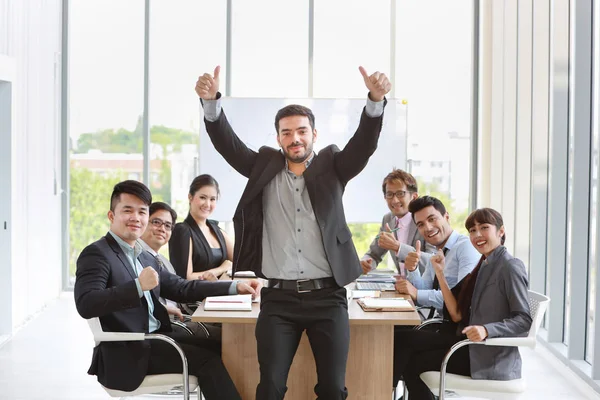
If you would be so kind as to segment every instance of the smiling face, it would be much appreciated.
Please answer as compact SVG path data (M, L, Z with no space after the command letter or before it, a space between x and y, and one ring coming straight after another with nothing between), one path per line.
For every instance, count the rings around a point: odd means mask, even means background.
M277 137L277 141L288 161L295 163L303 163L310 157L313 152L313 146L317 137L317 133L316 129L312 129L308 117L296 115L283 118L279 120L279 129Z
M148 214L149 206L136 196L126 193L122 193L113 211L109 211L107 216L111 223L110 228L111 231L133 247L136 240L140 238L148 224Z
M482 223L476 222L469 230L470 239L473 246L483 255L487 258L501 243L502 237L504 234L504 227L502 226L498 229L495 225L488 223Z
M442 249L452 232L452 229L449 223L449 216L447 212L443 215L433 206L428 206L416 212L413 216L416 225L419 231L426 241L440 249Z
M149 218L150 222L142 236L142 240L157 252L169 241L172 233L173 222L171 213L166 210L162 209L154 212ZM165 227L165 223L169 224L169 228Z
M401 181L393 181L387 183L384 197L389 208L393 215L400 218L404 217L408 212L408 206L410 202L418 197L418 193L413 192L409 192L405 183Z
M190 213L195 220L205 221L215 210L218 196L216 187L211 185L206 185L197 190L193 195L187 195L190 203Z

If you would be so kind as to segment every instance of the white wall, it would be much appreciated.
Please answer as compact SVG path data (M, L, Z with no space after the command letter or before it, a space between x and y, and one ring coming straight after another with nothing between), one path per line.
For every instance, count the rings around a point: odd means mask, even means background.
M61 231L60 182L54 180L60 178L60 106L60 68L61 0L0 0L0 54L7 56L14 61L15 73L13 96L12 209L12 294L13 328L19 326L29 317L44 307L47 302L57 296L61 289L62 264L61 255L62 238Z

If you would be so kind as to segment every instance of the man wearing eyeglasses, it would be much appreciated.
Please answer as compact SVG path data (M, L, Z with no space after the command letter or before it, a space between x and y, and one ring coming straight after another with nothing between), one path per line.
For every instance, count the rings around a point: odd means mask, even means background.
M386 202L390 212L384 215L379 235L373 240L368 251L361 259L361 266L365 274L374 269L382 260L386 252L389 252L398 272L402 276L406 276L404 264L405 260L405 254L398 255L402 243L414 247L419 239L420 243L425 243L414 222L408 208L409 203L418 197L418 189L416 180L411 174L399 169L394 168L383 180L382 188ZM424 256L419 263L419 270L424 271L426 260ZM434 249L427 246L425 251L433 253Z
M167 204L163 202L153 202L149 208L149 223L141 238L138 241L144 249L156 258L158 263L168 270L172 274L176 274L174 267L168 259L159 252L162 247L169 242L173 228L177 219L177 213ZM195 335L202 337L206 337L206 332L199 323L191 321L185 321L184 317L177 303L169 299L165 299L161 297L160 302L164 304L169 314L186 325ZM221 329L209 324L205 324L204 328L208 330L211 338L220 339L221 335Z
M160 249L168 242L171 236L174 224L177 218L177 214L168 204L161 202L155 202L150 205L149 212L149 224L140 239L138 240L142 247L156 258L158 263L164 267L171 273L175 274L174 268L168 259L159 253ZM161 297L160 300L166 307L169 314L183 321L183 316L176 303L170 300Z

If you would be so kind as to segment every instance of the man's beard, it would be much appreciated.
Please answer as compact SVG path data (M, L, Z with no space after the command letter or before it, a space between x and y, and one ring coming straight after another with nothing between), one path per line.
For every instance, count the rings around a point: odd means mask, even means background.
M300 156L294 156L286 149L284 152L285 157L290 161L296 163L303 163L309 158L313 151L313 147L312 143L305 147L305 150L304 155ZM293 147L298 145L298 144L304 147L305 146L301 143L297 143L289 146L287 147Z

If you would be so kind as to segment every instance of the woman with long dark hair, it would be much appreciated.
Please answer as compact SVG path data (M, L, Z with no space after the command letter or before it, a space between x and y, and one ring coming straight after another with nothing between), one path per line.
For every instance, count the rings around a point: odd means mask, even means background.
M450 291L444 276L444 257L441 251L431 258L444 298L444 318L451 320L438 333L424 330L396 332L394 355L394 379L402 376L409 392L411 400L434 399L433 395L418 375L426 371L439 371L444 357L452 345L466 338L476 342L488 338L526 336L532 323L528 300L528 284L527 273L521 260L513 257L503 245L505 237L502 215L491 208L482 208L471 213L465 223L472 244L482 255L477 267ZM448 362L447 371L451 373L470 376L474 379L509 380L521 378L521 359L517 347L489 346L465 346L456 351Z
M204 174L196 177L191 183L188 196L189 204L189 213L186 219L181 223L176 224L169 242L169 252L170 260L179 276L186 279L216 280L232 266L233 254L233 242L229 237L218 225L217 221L209 219L210 215L214 212L220 192L218 182L210 175Z

